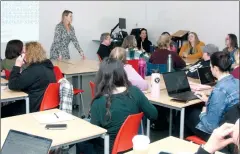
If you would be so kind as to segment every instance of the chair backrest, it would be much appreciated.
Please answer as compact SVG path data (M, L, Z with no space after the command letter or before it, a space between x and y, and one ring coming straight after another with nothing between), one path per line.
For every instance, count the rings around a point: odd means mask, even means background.
M63 74L58 66L54 66L54 72L56 79L57 82L64 77Z
M138 59L135 59L131 60L127 60L127 64L133 65L132 66L136 71L137 72L139 73L139 65L138 64L139 60Z
M132 115L129 115L122 125L118 133L114 142L113 148L112 150L112 154L117 154L118 152L122 152L131 149L133 146L132 140L134 136L138 134L138 132L143 115L142 111L141 113L136 114Z
M10 76L10 71L5 69L4 71L5 71L6 80L9 80Z
M160 74L161 72L161 74L167 72L167 65L165 64L154 64L147 62L147 76L151 75L153 72L153 70L158 70Z
M95 97L95 83L92 81L89 82L89 83L91 91L92 99Z
M57 108L59 105L60 101L59 92L60 84L58 83L50 83L47 88L44 94L42 102L40 107L40 111L42 111L50 109Z

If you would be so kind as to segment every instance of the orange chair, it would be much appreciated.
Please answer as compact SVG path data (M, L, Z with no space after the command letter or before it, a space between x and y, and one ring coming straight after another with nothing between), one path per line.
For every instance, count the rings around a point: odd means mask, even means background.
M139 65L138 64L139 60L138 59L135 59L131 60L127 60L127 64L133 65L132 66L136 71L137 72L139 73Z
M42 102L40 106L40 111L42 111L50 109L56 108L58 107L60 102L59 91L60 84L58 83L50 83L47 88L44 94Z
M62 78L64 77L63 74L58 66L54 66L54 72L57 82ZM74 88L73 87L73 91L74 95L76 95L80 94L80 99L81 99L83 111L84 111L84 105L82 93L85 91L80 89Z
M91 91L92 99L95 97L95 83L92 81L89 82L89 83Z
M4 71L5 71L6 80L9 80L10 76L10 71L5 69Z
M185 139L189 141L190 141L196 144L201 145L206 143L206 141L205 141L200 138L196 136L190 136Z
M117 154L117 153L125 151L131 149L133 146L132 140L134 136L138 134L139 127L143 116L143 113L139 113L137 114L131 115L127 117L127 118L121 127L118 133L114 142L113 148L112 150L112 154Z

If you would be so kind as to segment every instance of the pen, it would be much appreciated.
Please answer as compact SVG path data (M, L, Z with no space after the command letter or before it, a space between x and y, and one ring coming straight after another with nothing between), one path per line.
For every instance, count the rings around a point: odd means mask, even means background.
M54 115L58 118L59 118L55 112Z

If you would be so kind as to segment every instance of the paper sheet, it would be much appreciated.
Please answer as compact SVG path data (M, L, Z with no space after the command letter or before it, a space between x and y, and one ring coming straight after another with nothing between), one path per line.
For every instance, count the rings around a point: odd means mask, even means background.
M63 111L59 111L61 112L55 112L55 115L54 113L44 114L45 113L41 114L41 112L38 114L33 115L33 116L39 123L44 124L49 124L61 122L66 121L74 120L75 118L71 115Z

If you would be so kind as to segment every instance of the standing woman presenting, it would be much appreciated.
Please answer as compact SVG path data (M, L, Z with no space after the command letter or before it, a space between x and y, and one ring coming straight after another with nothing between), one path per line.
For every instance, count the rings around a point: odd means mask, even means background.
M74 27L71 25L72 21L72 12L68 10L64 10L62 14L62 21L58 24L57 25L55 29L54 41L53 42L50 51L50 59L60 59L58 60L65 59L70 59L70 55L68 47L70 42L71 41L72 41L75 47L83 58L84 58L84 54L83 51L80 46L76 37Z

